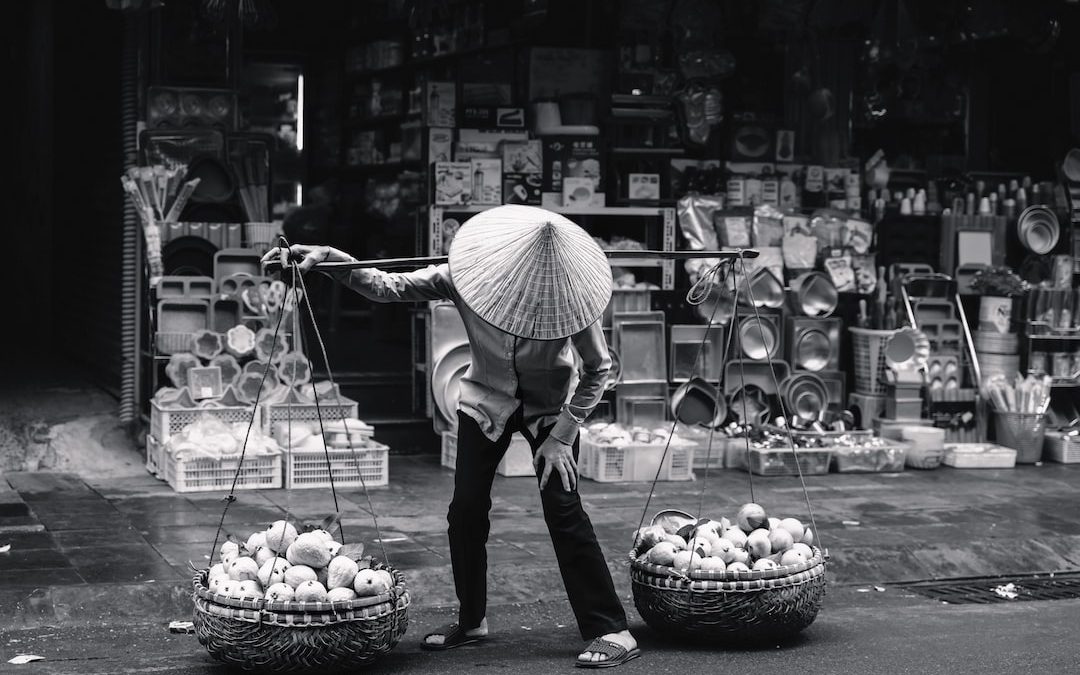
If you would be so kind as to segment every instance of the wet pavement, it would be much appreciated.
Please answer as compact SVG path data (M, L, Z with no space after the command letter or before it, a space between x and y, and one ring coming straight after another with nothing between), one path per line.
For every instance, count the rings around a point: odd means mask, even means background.
M1080 599L957 607L921 597L893 583L923 579L1080 570L1080 466L1047 464L1006 470L939 470L893 474L834 474L806 478L821 542L830 550L829 591L819 619L795 641L762 649L730 647L720 651L662 643L634 613L625 553L648 496L649 484L602 484L583 479L580 490L646 656L620 673L715 673L717 667L777 671L809 668L813 673L1066 672L1076 663L1075 617L1080 614ZM223 673L192 636L167 633L167 621L191 617L190 565L209 555L222 513L221 493L178 494L152 476L84 481L70 473L7 473L6 511L0 517L0 546L12 546L0 559L0 671L16 653L40 654L48 660L21 668L50 673ZM406 572L413 599L411 627L402 645L369 672L439 673L461 668L492 668L539 674L569 668L580 644L547 536L533 479L497 477L493 495L489 615L497 637L486 646L433 656L416 647L425 631L452 618L454 598L445 530L445 512L454 476L429 456L391 456L391 486L370 491L388 559ZM329 490L238 492L222 530L242 537L285 515L304 522L316 522L335 510ZM730 515L751 496L748 475L736 470L714 470L690 483L658 483L648 514L668 506L713 516ZM754 498L773 513L808 520L802 490L795 478L754 478ZM363 542L380 554L366 496L351 488L337 494L346 540Z
M842 585L872 584L949 577L985 576L1080 569L1080 466L1048 464L1005 470L960 470L910 471L894 474L834 474L806 478L820 539L830 552L830 583ZM11 551L0 555L0 593L10 598L28 588L171 582L181 586L192 576L189 561L199 565L211 552L223 508L220 493L177 494L152 476L85 482L71 473L8 473L4 478L30 511L28 516L0 516L0 546L11 544ZM428 456L393 456L390 487L371 489L371 502L381 527L386 557L408 574L416 601L426 607L454 604L444 513L452 490L453 474ZM497 477L493 494L492 535L490 545L492 604L563 598L562 588L533 479ZM649 489L648 483L606 484L583 480L580 490L621 591L629 592L625 564L631 534L642 516ZM243 537L286 515L302 522L317 522L335 510L330 490L241 490L225 517L222 533ZM750 499L749 476L738 470L713 470L691 482L658 483L648 513L670 507L711 516L733 515L739 504ZM796 478L755 478L754 498L774 514L808 520L806 503ZM354 488L337 492L346 540L362 542L382 557L365 495Z

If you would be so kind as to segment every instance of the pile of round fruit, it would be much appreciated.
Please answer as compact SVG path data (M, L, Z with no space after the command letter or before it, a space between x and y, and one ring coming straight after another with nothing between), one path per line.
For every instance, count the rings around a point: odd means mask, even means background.
M342 545L326 530L316 528L299 534L294 525L280 519L263 531L253 533L244 544L226 540L219 549L220 559L206 574L209 592L235 599L263 599L274 602L343 602L387 593L395 584L389 571L372 569L370 557L363 557L363 544Z
M807 562L815 557L813 531L795 518L770 518L762 506L748 502L740 508L733 523L726 518L720 520L684 518L677 516L667 516L654 519L654 523L637 531L634 544L638 562L672 568L683 573L705 572L718 573L749 572L753 570L771 570Z

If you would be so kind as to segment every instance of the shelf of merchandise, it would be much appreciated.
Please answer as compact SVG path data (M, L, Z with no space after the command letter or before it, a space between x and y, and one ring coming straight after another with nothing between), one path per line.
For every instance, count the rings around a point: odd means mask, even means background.
M654 207L592 207L588 208L559 208L549 209L573 219L574 216L643 217L661 218L663 222L661 251L674 251L676 242L676 214L674 208ZM428 209L428 255L443 255L443 221L446 214L475 214L494 207L494 205L463 205L461 206L434 206ZM674 290L675 260L648 260L622 259L617 262L618 267L632 268L657 267L661 269L662 280L660 285L663 290Z

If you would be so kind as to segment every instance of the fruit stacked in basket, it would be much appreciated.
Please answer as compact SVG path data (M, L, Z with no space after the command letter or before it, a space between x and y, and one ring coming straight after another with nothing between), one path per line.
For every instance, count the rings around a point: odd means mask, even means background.
M343 544L327 531L330 525L306 527L302 533L291 523L280 520L242 542L230 539L220 546L216 563L195 576L195 628L200 641L217 660L251 670L281 671L348 668L367 663L394 647L407 628L409 597L402 574L364 554L362 543Z
M730 637L775 639L795 633L809 625L818 613L825 586L825 554L814 545L814 531L797 519L769 517L762 506L751 502L742 506L734 519L693 518L681 512L667 511L657 515L651 525L635 532L631 574L635 603L643 619L657 631L686 638L720 639Z

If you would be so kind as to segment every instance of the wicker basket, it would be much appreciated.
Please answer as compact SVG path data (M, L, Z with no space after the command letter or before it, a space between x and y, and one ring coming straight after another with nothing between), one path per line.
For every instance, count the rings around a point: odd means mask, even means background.
M194 624L197 637L213 658L227 665L250 671L274 673L315 672L321 673L346 672L371 663L394 648L407 630L410 599L402 573L377 563L375 569L387 569L395 577L396 585L389 594L337 603L278 603L261 600L238 600L211 593L206 586L206 571L201 572L194 577Z
M815 557L806 563L769 570L731 573L697 572L688 577L679 574L674 569L637 561L636 551L631 553L631 580L635 605L642 618L655 631L671 638L696 641L733 642L776 640L793 636L811 624L820 610L826 586L825 559L821 551L815 547Z

